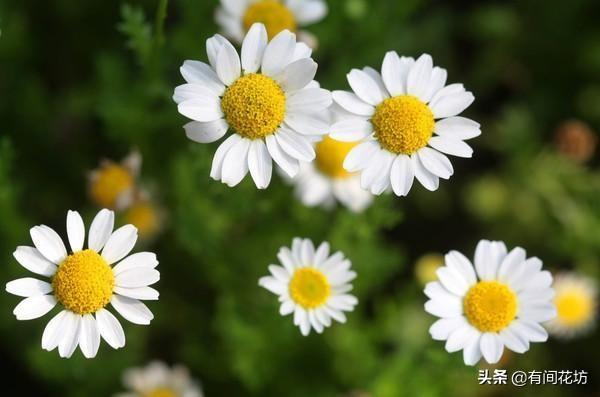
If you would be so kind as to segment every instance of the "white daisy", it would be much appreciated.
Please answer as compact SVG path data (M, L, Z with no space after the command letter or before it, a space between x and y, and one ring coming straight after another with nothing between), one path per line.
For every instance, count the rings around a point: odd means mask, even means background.
M401 57L394 51L387 53L383 61L381 74L372 68L354 69L346 76L354 93L336 90L333 94L334 101L353 115L332 125L331 137L343 141L363 141L345 158L344 167L351 172L361 171L362 186L377 195L385 191L390 185L397 196L406 196L411 188L415 177L427 189L433 191L439 187L439 178L449 179L453 172L452 163L443 153L461 157L472 157L472 148L463 141L481 134L478 123L458 115L474 101L472 93L465 90L462 84L446 84L447 71L433 66L432 57L426 54L417 59Z
M595 281L591 278L573 273L565 273L555 276L554 289L556 293L554 300L558 316L544 325L551 334L561 338L568 339L584 334L592 329L596 321L597 301L598 290Z
M339 251L330 256L330 248L328 242L323 242L316 250L311 240L298 238L294 238L291 249L282 246L277 256L283 266L269 265L270 276L260 278L259 285L277 295L281 303L280 314L285 316L294 312L294 324L300 328L302 335L307 336L312 328L318 333L322 333L325 327L329 327L334 319L342 323L346 321L345 311L353 311L354 307L358 302L357 298L347 293L353 289L350 283L356 276L356 272L350 270L351 262Z
M165 363L158 361L154 361L142 368L133 368L129 369L124 373L123 380L124 385L131 391L125 393L121 393L116 396L120 397L202 397L203 395L201 388L197 382L189 376L189 371L185 367L178 365L169 368Z
M233 45L221 36L215 35L207 41L207 51L210 65L196 61L185 61L180 71L188 83L177 87L173 97L181 114L194 120L184 126L188 138L201 143L213 142L223 137L231 127L232 133L218 148L213 159L211 177L230 186L236 186L249 171L257 187L263 189L269 185L272 173L272 159L292 178L299 171L299 161L312 161L316 156L309 137L323 134L329 126L317 115L331 105L331 97L329 92L316 86L313 81L318 65L310 58L311 50L305 45L297 42L294 34L286 30L280 33L267 45L267 33L263 24L254 24L247 35L242 46L241 61Z
M136 190L136 181L140 172L142 161L142 157L139 151L133 149L119 164L107 159L103 160L98 168L91 171L88 177L88 188L90 197L93 202L100 207L122 210L129 207L135 198Z
M434 340L446 340L445 348L449 352L463 350L464 364L475 365L482 356L488 363L493 364L499 361L505 347L517 353L523 353L529 349L530 342L543 342L547 340L547 332L539 323L550 320L557 314L552 302L554 292L551 287L552 277L548 271L542 271L542 261L535 257L527 259L525 250L518 246L508 253L504 243L481 240L477 246L474 259L475 266L463 255L456 251L449 252L445 257L445 266L437 270L438 281L428 283L425 288L425 293L430 299L425 305L425 311L442 318L432 325L429 331Z
M284 30L298 33L299 39L312 47L316 46L316 38L310 33L297 28L315 23L323 19L326 15L328 10L326 2L321 0L221 0L221 5L217 10L215 15L216 21L220 26L224 35L239 43L243 40L246 33L255 22L265 24L269 40Z
M57 347L61 357L69 358L78 345L86 358L96 357L101 337L115 349L125 346L125 336L119 321L105 308L109 303L122 316L134 324L149 324L154 314L139 300L158 300L158 292L149 286L159 281L160 275L155 268L158 264L155 253L141 252L127 256L135 245L137 238L137 229L131 225L123 226L113 232L114 213L103 208L92 221L88 236L88 248L84 250L85 229L83 221L78 212L69 210L66 221L68 240L72 250L69 254L60 236L50 227L42 225L31 228L30 233L35 247L19 246L13 254L17 261L29 271L50 278L49 282L27 277L6 283L6 292L26 298L16 306L13 312L18 320L30 320L43 316L60 303L63 309L49 321L42 335L42 348L49 351Z

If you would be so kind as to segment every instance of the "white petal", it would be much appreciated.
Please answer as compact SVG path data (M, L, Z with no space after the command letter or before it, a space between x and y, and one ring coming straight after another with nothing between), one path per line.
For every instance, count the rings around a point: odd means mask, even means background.
M357 115L369 117L373 115L375 111L375 107L367 103L362 100L355 94L350 92L344 91L333 91L332 96L334 101L343 108L349 112Z
M136 268L141 268L152 269L156 267L159 263L157 259L155 254L150 252L141 252L130 255L118 263L118 264L113 267L113 272L116 277L122 272Z
M425 102L429 102L433 96L435 94L441 90L444 86L446 82L447 76L447 72L444 68L434 67L432 70L431 78L429 84L427 93L424 98Z
M241 55L241 62L242 68L245 73L254 73L258 71L260 67L266 46L268 42L267 32L265 26L260 23L255 23L249 29L243 41Z
M283 150L290 156L301 161L312 161L315 157L315 152L313 146L303 137L291 130L283 128L281 128L275 135L277 142Z
M417 154L421 162L428 171L437 176L444 179L449 179L454 172L453 167L449 159L444 155L437 151L427 147L424 147L417 152Z
M214 121L208 122L191 121L184 125L185 132L188 139L201 143L210 143L221 139L226 133L229 127L227 123L224 119L219 119Z
M436 122L434 131L439 135L458 140L467 140L481 135L480 124L467 118L457 116L443 119Z
M135 324L145 325L149 324L154 317L152 313L145 304L137 300L114 294L111 300L111 304L119 314L129 321Z
M312 49L306 44L302 42L297 42L295 46L294 52L292 57L291 62L298 60L298 59L307 58L311 57L312 53ZM318 85L314 88L319 88L318 83L314 82Z
M454 269L456 273L460 275L464 279L468 286L471 286L477 282L477 280L473 265L468 258L467 258L461 253L457 251L451 251L445 255L445 262L447 267Z
M396 157L392 165L390 176L392 189L397 196L406 196L409 192L412 186L414 179L414 169L409 156L401 154Z
M135 299L146 300L158 300L159 296L158 291L153 288L147 286L136 288L128 288L117 286L115 286L114 291L116 293L123 296Z
M284 302L283 302L280 307L280 311L279 311L282 316L285 316L290 314L294 312L295 308L295 304L292 301L288 300Z
M100 335L96 321L91 314L87 314L82 317L81 321L79 337L79 343L81 350L86 358L91 358L95 357L98 351L100 343Z
M499 332L499 337L503 344L509 349L515 352L519 353L523 353L529 349L529 343L527 339L523 337L520 333L515 331L512 329L513 325L508 327Z
M259 286L264 288L277 295L281 295L287 292L287 285L276 279L270 276L269 276L259 278Z
M389 188L390 184L390 176L392 165L394 161L396 156L392 153L385 151L381 152L382 157L382 161L380 167L380 169L376 176L372 181L370 185L370 192L374 195L380 195Z
M490 280L496 278L499 265L506 255L506 246L501 242L492 242L485 240L481 240L476 247L475 256L475 268L480 279L484 281Z
M52 276L56 271L57 265L49 261L34 247L22 246L18 246L13 255L16 260L26 269L34 273L46 276Z
M520 247L516 247L508 253L501 263L499 267L497 276L499 281L503 282L507 282L509 276L521 271L523 269L523 265L526 259L526 251Z
M210 177L216 180L221 180L222 174L223 163L226 155L232 147L234 147L237 143L243 139L240 135L236 134L231 134L228 138L223 141L217 149L213 158L210 174Z
M464 348L475 340L479 334L479 332L473 328L470 324L466 323L465 324L457 328L452 332L449 335L445 345L445 349L450 353L458 351Z
M160 274L157 270L141 267L137 267L132 269L120 272L115 278L115 283L117 287L133 288L144 287L155 283L160 280Z
M386 87L392 97L404 94L404 83L402 73L402 66L398 54L394 51L390 51L385 54L382 66L382 77Z
M67 252L63 242L59 235L54 230L49 227L44 225L36 226L30 229L30 234L35 246L44 257L53 263L58 264L67 257Z
M368 74L361 70L353 69L347 76L348 81L355 94L362 100L367 103L374 106L378 105L384 99L380 89L377 84Z
M468 290L469 286L466 279L457 271L453 268L446 266L437 269L436 273L440 281L445 288L449 291L459 296L464 296Z
M218 97L221 95L210 89L201 84L197 83L189 83L187 84L180 85L175 88L174 93L172 99L178 104L188 101L193 101L197 100L197 102L202 103L206 102L210 105L214 104L215 101L218 101Z
M217 71L217 66L218 60L217 62L218 55L220 48L225 44L223 43L229 42L224 37L218 34L216 34L210 38L206 40L206 45L207 55L209 59L209 62L213 70Z
M518 314L519 317L529 321L540 322L545 322L551 320L555 318L557 313L555 308L553 304L549 303L544 304L542 303L524 303L519 307Z
M80 215L77 211L68 211L67 218L67 231L69 243L71 247L72 252L76 252L82 250L85 238L85 227L82 219Z
M407 93L415 96L425 103L430 99L427 97L429 90L429 83L430 83L433 66L433 62L431 56L427 54L422 54L416 61L410 70L407 77Z
M468 158L472 157L473 149L466 143L462 141L456 139L448 138L445 136L434 136L429 140L428 144L432 147L443 153L449 154L454 156Z
M264 189L269 186L272 174L272 159L263 141L259 139L251 141L248 157L248 165L250 173L258 189Z
M69 322L64 319L67 315L68 311L67 310L63 310L60 312L49 321L45 328L43 333L41 345L44 350L50 351L57 347L65 331L66 326Z
M227 41L219 48L217 55L217 60L216 71L219 78L224 84L228 86L232 84L240 77L241 67L240 59L236 50L231 43Z
M290 113L305 112L309 112L324 109L330 106L332 102L330 91L320 88L306 88L287 95L286 106Z
M79 332L81 324L81 316L67 310L63 320L65 323L64 328L64 332L62 336L58 346L59 352L60 357L64 358L68 358L72 355L79 343Z
M223 160L221 181L231 187L235 186L241 182L248 172L248 153L251 140L243 138L230 149Z
M221 96L224 92L226 87L225 87L211 67L203 62L188 60L186 60L180 69L181 74L188 83L200 85L212 92L217 96Z
M361 70L371 77L376 84L379 89L381 95L383 99L385 99L389 98L389 93L384 83L381 75L378 71L371 67L365 67Z
M100 309L96 314L97 325L101 336L109 345L115 349L119 349L125 345L125 337L123 329L120 323L114 315L105 309Z
M372 185L384 170L385 165L386 161L386 157L383 150L378 150L370 161L366 168L364 168L360 176L361 180L361 187L364 189L370 190Z
M271 77L275 77L277 75L291 62L296 46L296 39L294 34L286 30L284 30L278 34L270 41L265 50L261 69L264 74Z
M24 299L17 305L12 313L16 316L17 320L29 320L41 317L53 309L57 302L54 296L50 295L36 295Z
M112 233L114 225L114 212L107 209L102 209L94 218L91 224L88 236L88 247L96 252L100 252L105 245Z
M430 300L425 303L425 310L429 313L438 317L445 318L457 317L462 315L462 302L458 299L453 300L444 301L436 300Z
M435 175L430 172L426 169L417 155L412 155L411 159L413 168L417 179L427 190L434 191L438 189L439 185L439 178Z
M431 281L426 284L424 291L425 295L431 299L454 304L459 305L461 301L461 298L444 287L440 281Z
M291 277L291 275L289 271L284 267L275 265L269 265L268 268L270 273L279 281L284 283L289 281Z
M276 80L285 92L291 92L299 90L303 88L312 81L316 74L317 68L317 64L310 58L303 58L288 64L281 73L276 76Z
M320 136L326 134L329 128L329 123L323 118L315 114L307 114L298 112L289 112L285 117L285 122L291 129L300 134L305 135L316 135Z
M471 92L463 92L454 94L446 95L435 102L430 104L430 108L436 119L455 116L459 114L472 104L474 97Z
M324 328L320 321L316 318L314 310L310 310L309 312L308 310L308 318L311 325L314 330L319 334L323 332Z
M494 364L498 362L502 356L504 346L500 338L496 333L484 333L481 337L480 346L484 359L490 364Z
M460 317L446 318L442 318L436 321L429 329L430 334L434 340L444 340L448 339L449 335L453 332L458 328L464 326L466 323L466 319L461 316Z
M220 0L220 2L226 12L233 16L237 16L238 17L243 15L245 11L245 7L247 6L247 0ZM257 23L252 26L258 25Z
M131 224L125 225L114 231L108 240L102 252L102 257L106 260L108 264L112 264L124 258L134 247L137 240L137 228Z
M463 350L463 359L465 364L470 366L474 365L481 359L482 355L480 347L480 342L481 336L479 333L473 340L466 344Z
M344 161L343 166L347 171L352 172L356 172L361 170L365 168L369 165L376 154L380 151L380 147L376 141L371 140L362 143L358 145L349 152Z
M52 291L52 286L47 282L33 278L22 278L11 281L6 284L6 291L14 295L24 297L28 297L40 295L44 295Z
M352 142L361 140L369 136L373 133L373 125L369 120L353 117L351 118L347 118L337 122L332 125L330 131L330 135L333 139L345 142Z
M221 119L224 115L221 106L219 96L195 95L193 99L189 99L182 102L178 105L178 109L179 113L193 120L203 122L209 122Z
M517 333L522 337L532 342L544 342L548 339L548 334L546 330L540 325L534 322L521 319L516 319L510 326L511 330Z
M276 139L274 135L270 135L265 138L266 145L270 155L273 159L286 174L291 178L295 177L299 170L299 161L286 153L282 149Z
M456 94L460 94L466 92L465 87L461 84L451 84L446 86L437 92L431 99L429 103L429 107L435 104L443 98L450 95Z
M314 23L319 21L324 18L327 14L328 10L326 2L319 0L306 0L308 1L298 2L299 6L294 14L295 18L300 25L306 25Z

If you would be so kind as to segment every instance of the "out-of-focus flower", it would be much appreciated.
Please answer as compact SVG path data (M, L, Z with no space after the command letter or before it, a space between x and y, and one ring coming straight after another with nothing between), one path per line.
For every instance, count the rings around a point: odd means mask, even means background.
M324 241L316 250L311 240L298 238L294 238L291 249L282 246L277 256L283 266L269 265L270 276L260 278L259 285L280 297L280 315L294 314L294 324L300 328L302 335L307 336L312 328L319 334L332 323L332 319L343 323L347 320L344 312L353 310L358 301L356 297L347 293L352 290L351 281L356 277L356 273L350 270L351 262L339 251L330 256L330 244Z
M42 337L42 348L49 351L58 347L59 355L66 358L70 357L78 345L86 358L96 357L101 335L109 345L116 349L125 346L125 335L119 322L105 307L109 304L126 319L135 324L149 324L154 314L139 300L158 300L158 292L149 286L157 282L161 276L155 268L158 264L155 253L141 252L127 256L133 248L137 240L137 229L131 225L123 226L113 232L114 213L104 208L96 216L90 226L88 237L88 249L84 249L85 229L83 220L77 211L69 211L67 217L67 233L71 251L69 255L61 237L50 227L42 225L31 228L30 233L35 247L19 246L13 255L22 266L34 273L50 278L50 282L32 278L22 278L6 283L6 292L26 298L16 306L13 312L18 320L30 320L43 316L60 303L64 308L47 324Z
M180 365L176 365L170 368L164 363L159 361L153 361L144 367L138 368L131 368L125 371L123 378L124 386L130 390L128 392L116 394L116 397L202 397L203 395L201 388L197 381L190 377L189 371L184 367Z
M588 124L578 120L570 120L562 123L557 129L555 135L555 144L559 153L572 160L579 163L585 163L594 156L598 141L598 137Z
M297 42L294 34L286 30L278 34L271 42L267 43L267 34L264 24L253 24L242 44L241 60L232 44L218 34L207 41L207 51L210 65L195 61L185 61L180 70L187 83L176 88L173 97L181 114L194 120L184 126L189 139L202 143L213 142L223 137L230 128L234 131L218 148L213 159L211 177L230 186L236 186L249 172L258 188L263 190L270 184L273 160L292 178L299 172L299 161L311 162L315 157L311 137L322 136L329 126L327 122L318 117L332 103L329 91L322 89L313 81L318 65L310 58L311 50L305 45Z
M295 192L302 203L308 206L315 206L320 205L326 208L333 208L338 201L353 212L361 212L373 201L373 196L367 191L361 188L359 175L346 171L343 167L343 162L347 154L357 144L346 142L341 142L326 136L322 141L318 142L315 147L316 159L314 163L301 163L299 175L291 180L295 185Z
M318 22L326 16L328 10L326 2L321 0L221 0L221 5L217 10L215 16L217 22L220 26L223 34L239 44L243 41L244 37L254 23L261 23L265 25L269 41L282 31L287 30L298 34L299 40L304 42L314 49L317 44L317 40L311 33L297 28Z
M143 198L136 200L130 205L128 209L123 212L123 218L124 222L135 226L138 230L141 239L150 239L156 235L161 229L164 218L162 211L147 195L143 195Z
M478 243L475 253L474 264L462 254L456 251L449 252L445 257L445 266L437 270L438 281L428 283L424 292L430 299L425 305L425 310L431 314L441 318L431 326L430 333L434 340L446 340L445 348L449 353L462 350L465 364L474 366L482 357L490 364L497 363L502 356L505 347L517 353L523 353L529 349L530 342L543 342L547 340L548 333L539 323L551 320L556 316L556 310L552 302L554 292L552 288L552 275L547 271L542 271L542 262L536 257L527 259L525 250L518 246L508 253L504 243L483 240Z
M588 331L593 328L596 319L597 301L597 294L598 290L596 284L593 279L573 273L565 273L555 276L554 289L556 293L554 301L557 311L557 317L545 324L544 324L550 333L558 337L568 339L584 334Z
M414 268L415 276L418 282L423 286L430 282L437 280L437 270L444 265L444 256L440 254L436 253L429 253L423 255L415 261Z
M96 205L112 209L123 209L128 207L134 199L136 186L136 179L139 174L142 160L141 155L138 151L133 151L119 163L115 163L109 160L103 160L99 168L92 171L89 176L89 181L88 188L90 196Z
M415 178L427 189L433 191L439 188L439 178L449 179L454 171L451 162L445 154L462 157L471 157L473 150L465 141L481 134L479 123L457 116L473 102L474 96L460 84L446 85L447 71L434 65L431 56L424 54L416 60L406 57L399 57L395 51L386 53L380 73L371 68L354 69L346 76L353 92L337 91L333 93L333 100L352 115L334 124L330 133L332 138L342 141L361 143L348 154L343 167L350 172L360 171L362 187L377 195L381 194L391 186L397 196L407 196Z

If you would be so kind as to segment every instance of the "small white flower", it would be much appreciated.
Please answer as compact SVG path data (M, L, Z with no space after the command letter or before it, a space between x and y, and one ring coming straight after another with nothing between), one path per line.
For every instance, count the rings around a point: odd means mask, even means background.
M447 73L445 69L434 67L431 56L424 54L416 60L406 57L399 57L397 52L387 52L382 65L381 74L372 68L354 69L346 76L354 93L343 91L333 91L333 100L352 115L334 124L331 130L331 137L343 141L361 141L360 145L351 151L344 163L344 167L351 172L361 171L362 186L378 196L391 186L397 196L407 196L415 178L427 189L433 191L439 187L439 178L449 179L455 170L446 154L462 157L472 157L472 149L465 141L481 134L479 123L458 115L472 103L474 98L471 92L466 91L462 84L446 84Z
M71 255L60 237L51 227L42 225L31 228L30 233L35 247L19 246L13 254L17 261L29 271L50 278L49 282L33 278L22 278L6 283L6 292L26 298L16 306L13 312L18 320L30 320L43 316L60 303L63 308L47 325L42 336L42 348L49 351L58 347L59 355L66 358L70 357L78 345L86 358L96 357L101 337L115 349L125 346L125 336L119 321L105 308L109 303L123 317L133 323L147 325L153 318L153 313L139 300L158 300L158 292L149 286L157 282L161 276L155 268L158 264L155 253L141 252L127 256L133 248L137 239L137 229L131 225L123 226L113 232L114 213L103 208L92 221L88 236L88 248L84 250L85 228L81 217L77 211L68 211L66 226Z
M316 250L311 240L307 239L294 238L291 249L282 246L277 256L283 266L269 265L270 276L262 277L259 281L260 286L279 296L281 315L294 314L294 324L300 328L302 335L307 336L312 328L319 334L332 323L332 318L342 323L346 321L345 311L353 311L359 300L348 292L352 289L351 281L356 277L356 273L350 270L352 264L341 252L337 252L330 256L330 248L328 242L323 242Z
M238 43L242 42L246 33L254 23L263 23L266 27L269 40L285 29L295 33L301 27L315 23L323 19L328 11L326 2L322 0L221 0L221 5L217 10L215 16L216 21L220 26L224 35ZM300 40L305 42L314 48L317 41L312 34L301 29L298 33Z
M310 58L311 50L305 45L297 42L294 34L286 30L281 32L267 44L267 33L263 24L254 24L246 36L242 45L241 60L232 44L218 34L207 40L207 51L210 65L196 61L185 61L180 70L187 83L176 88L173 97L181 114L194 120L183 126L189 139L202 143L213 142L223 137L230 128L233 132L218 148L213 159L211 177L230 186L236 186L249 171L258 189L264 189L270 184L273 159L291 178L298 173L300 161L311 162L316 156L310 140L324 134L330 126L317 116L331 104L330 92L320 88L313 81L318 65Z
M462 350L465 364L474 365L483 357L488 363L493 364L499 361L505 347L517 353L523 353L529 349L530 342L543 342L547 340L547 331L539 324L555 317L556 313L552 300L554 293L552 287L552 275L547 271L542 271L542 261L535 257L527 259L525 250L518 246L508 253L504 243L481 240L477 246L474 259L475 266L462 254L456 251L449 252L445 257L445 266L437 270L438 281L428 283L425 288L425 294L431 299L425 303L425 311L442 318L432 325L429 331L434 340L446 340L445 348L449 353Z
M573 273L564 273L556 276L554 283L554 289L556 293L554 301L557 311L557 316L552 320L544 324L544 325L551 334L560 338L569 339L587 333L593 328L596 321L597 301L598 289L594 279Z
M115 397L202 397L203 395L201 388L197 382L189 376L189 371L185 367L178 365L169 368L165 363L158 361L154 361L142 368L133 368L129 369L124 373L123 380L124 385L131 391L124 393L120 393Z
M136 181L140 172L142 161L142 157L139 151L133 149L120 163L116 163L110 160L103 160L98 168L91 171L88 177L88 188L90 197L93 202L101 208L109 208L119 210L127 209L135 200L136 190Z

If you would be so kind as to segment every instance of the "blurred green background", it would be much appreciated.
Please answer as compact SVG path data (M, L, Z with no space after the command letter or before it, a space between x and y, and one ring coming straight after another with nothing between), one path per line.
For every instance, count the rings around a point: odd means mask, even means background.
M218 0L170 0L162 36L155 20L157 1L66 1L1 0L0 9L0 271L2 283L28 274L11 256L16 246L30 244L28 228L44 222L63 235L67 209L80 209L88 225L97 208L88 199L86 174L104 158L119 160L135 147L143 154L142 180L165 212L163 231L144 248L158 253L161 300L148 303L156 318L147 328L123 322L128 344L117 352L102 342L97 358L86 361L78 350L69 361L40 349L41 335L50 315L28 322L17 321L11 313L19 298L0 293L0 324L3 395L36 396L107 396L121 390L121 371L156 358L186 365L202 383L206 396L336 397L359 391L378 397L415 396L595 396L599 389L598 331L567 343L551 338L546 344L536 344L524 355L511 354L501 366L508 369L582 369L590 372L588 386L540 386L517 389L507 386L477 386L477 367L464 367L461 353L447 354L441 342L432 341L427 331L434 318L424 312L422 287L414 276L414 262L425 253L458 249L470 257L479 238L498 239L524 247L553 271L573 269L598 279L600 255L600 177L593 145L600 123L600 3L594 0L540 1L328 0L330 12L323 22L307 28L319 38L317 79L328 89L346 89L345 75L352 67L378 67L388 49L410 56L431 53L435 63L448 69L450 82L462 82L477 98L465 115L482 123L483 136L474 140L474 159L454 159L455 175L433 194L416 185L408 198L380 197L365 213L354 215L342 209L331 212L303 207L292 195L292 189L276 177L267 191L257 191L249 177L234 190L209 179L210 163L217 144L203 145L186 140L182 127L185 121L170 98L175 86L184 82L177 71L184 59L206 60L204 40L218 31L212 17ZM302 337L290 318L279 317L276 298L256 285L281 245L289 245L294 235L330 241L334 249L343 250L359 275L354 284L360 303L345 325L336 324L322 335ZM574 118L584 124L563 123Z

